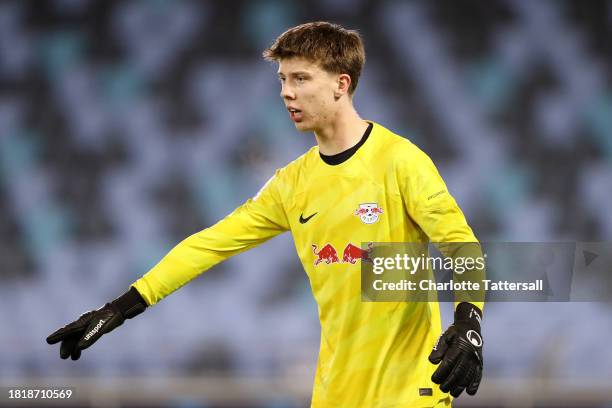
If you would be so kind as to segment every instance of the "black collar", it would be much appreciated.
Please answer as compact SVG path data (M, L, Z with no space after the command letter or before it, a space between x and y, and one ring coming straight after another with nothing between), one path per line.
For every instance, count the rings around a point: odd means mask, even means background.
M332 155L325 155L321 153L320 154L321 159L328 165L336 165L340 164L344 162L354 155L361 146L365 143L369 136L373 127L373 123L369 123L368 127L364 133L361 139L357 144L350 148L342 152Z

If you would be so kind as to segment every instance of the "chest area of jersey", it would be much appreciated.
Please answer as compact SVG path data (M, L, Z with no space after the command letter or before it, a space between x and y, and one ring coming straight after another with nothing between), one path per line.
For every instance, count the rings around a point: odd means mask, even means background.
M393 181L382 178L346 177L339 177L328 180L312 179L300 193L296 194L289 217L296 246L306 253L312 250L324 262L340 261L344 258L350 260L360 257L363 243L372 242L384 242L392 239L394 229L400 225L405 216L401 195Z

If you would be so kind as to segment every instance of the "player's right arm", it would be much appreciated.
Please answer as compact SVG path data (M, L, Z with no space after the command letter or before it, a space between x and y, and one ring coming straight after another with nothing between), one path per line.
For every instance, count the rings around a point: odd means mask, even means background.
M282 203L282 192L286 189L278 170L274 177L269 180L255 197L251 199L216 224L185 239L175 247L156 265L146 274L133 284L149 305L153 305L197 276L213 266L230 257L253 247L289 229L288 221Z
M149 306L156 303L213 266L230 257L253 247L289 229L289 224L282 204L289 184L285 181L283 170L278 170L274 176L263 186L256 196L246 202L214 225L188 237L177 245L156 265L142 277L132 284L129 290L123 295L99 309L90 311L82 315L75 321L57 330L46 339L49 344L61 342L60 357L66 360L70 355L73 360L79 359L82 350L92 345L104 334L121 325L124 321L141 313Z

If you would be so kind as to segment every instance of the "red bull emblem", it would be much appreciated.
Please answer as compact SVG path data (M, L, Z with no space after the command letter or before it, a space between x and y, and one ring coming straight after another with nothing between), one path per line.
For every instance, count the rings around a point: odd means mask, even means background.
M352 264L355 264L357 260L368 261L372 262L368 255L372 251L372 247L373 243L370 242L368 245L368 249L364 250L359 247L349 243L344 250L343 255L343 262L348 262Z
M354 215L358 215L363 223L368 224L372 224L378 221L379 215L383 213L383 209L376 204L378 203L364 203L359 205L359 208L355 211Z
M339 259L337 251L332 245L328 243L319 250L317 251L318 246L312 243L312 248L313 252L316 257L314 264L315 266L324 261L326 264L339 263L341 262L355 264L358 260L371 262L369 255L372 250L373 243L368 243L368 249L365 250L351 243L347 244L343 252L342 260Z
M314 254L317 258L314 263L315 266L324 261L327 264L340 262L338 256L337 252L333 246L329 243L324 246L317 252L317 245L312 244L312 249Z

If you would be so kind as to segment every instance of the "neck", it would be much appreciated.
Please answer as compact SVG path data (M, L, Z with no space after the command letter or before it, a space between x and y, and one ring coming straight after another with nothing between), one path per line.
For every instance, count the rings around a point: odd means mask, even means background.
M340 111L335 114L333 120L323 128L314 131L316 140L319 147L319 152L324 155L334 155L342 152L352 147L358 143L368 127L368 123L361 118L351 105L344 112Z

